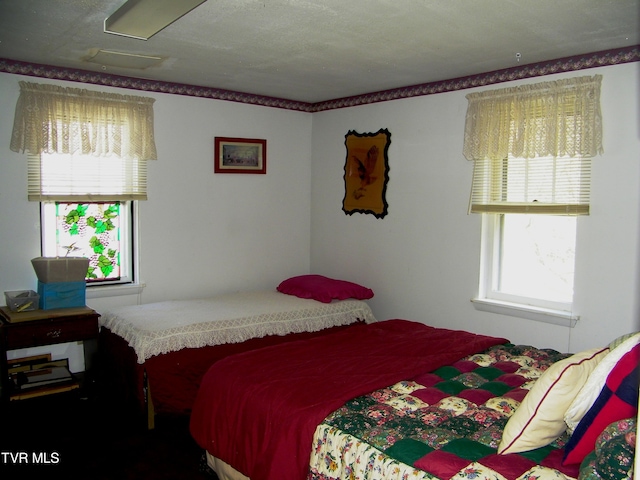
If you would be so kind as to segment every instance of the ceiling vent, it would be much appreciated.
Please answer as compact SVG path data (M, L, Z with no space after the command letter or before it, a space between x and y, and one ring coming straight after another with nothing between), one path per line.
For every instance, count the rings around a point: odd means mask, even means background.
M159 65L164 59L163 57L143 55L133 54L97 49L92 52L86 61L98 64L105 66L143 70L147 68Z

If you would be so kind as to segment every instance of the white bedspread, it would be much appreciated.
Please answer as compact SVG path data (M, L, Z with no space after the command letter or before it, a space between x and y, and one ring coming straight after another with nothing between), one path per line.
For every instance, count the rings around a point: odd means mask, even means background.
M186 348L196 348L227 343L237 343L253 338L269 335L283 335L308 331L312 332L335 326L351 324L358 320L370 323L376 321L370 308L365 302L357 300L335 301L329 304L288 295L275 291L245 292L218 296L206 299L168 301L132 306L120 307L101 313L100 324L125 339L137 354L138 364L153 356Z

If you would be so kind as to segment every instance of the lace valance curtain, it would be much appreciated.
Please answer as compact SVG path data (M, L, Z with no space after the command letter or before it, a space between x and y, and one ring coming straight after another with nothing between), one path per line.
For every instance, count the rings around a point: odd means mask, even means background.
M75 88L65 88L54 85L37 84L25 82L20 82L21 93L16 106L14 125L10 147L14 152L77 154L100 156L115 156L125 159L149 160L157 158L154 134L153 98L98 92Z
M549 157L591 157L603 153L602 138L602 122L600 106L600 90L602 75L590 77L581 77L469 94L465 128L463 154L469 160L494 159L504 159L509 156L524 158Z

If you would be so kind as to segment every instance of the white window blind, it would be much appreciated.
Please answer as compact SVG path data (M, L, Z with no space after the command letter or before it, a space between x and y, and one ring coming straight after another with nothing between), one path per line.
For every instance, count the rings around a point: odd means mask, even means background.
M591 158L543 158L527 159L510 157L506 159L484 159L475 161L474 166L470 209L470 213L512 213L580 215L589 214Z
M52 154L44 153L40 155L28 154L28 199L32 201L87 202L141 200L147 200L147 162L139 159L111 157L91 157L87 159L84 155Z

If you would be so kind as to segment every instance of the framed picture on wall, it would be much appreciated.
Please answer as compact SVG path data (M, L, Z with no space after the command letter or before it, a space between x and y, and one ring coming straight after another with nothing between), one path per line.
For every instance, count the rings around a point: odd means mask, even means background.
M381 129L376 133L358 133L350 130L345 136L346 158L344 170L345 194L343 201L343 210L348 216L356 212L373 215L377 218L382 218L387 215L388 205L386 199L386 191L389 178L388 149L391 142L389 129Z
M262 139L234 138L224 137L215 137L215 152L214 173L235 173L266 174L266 140Z

